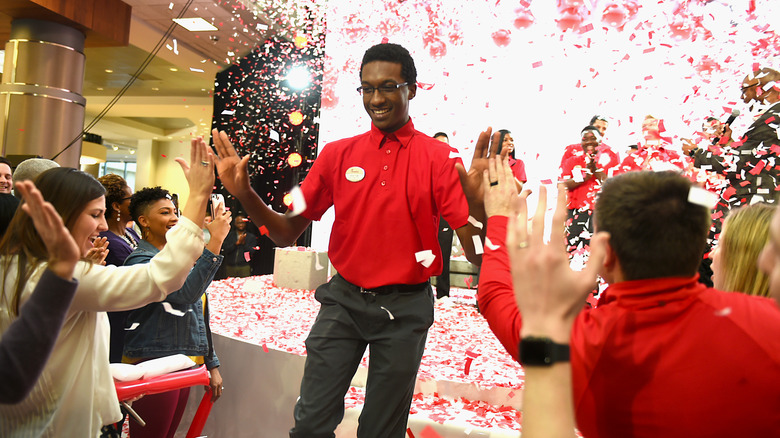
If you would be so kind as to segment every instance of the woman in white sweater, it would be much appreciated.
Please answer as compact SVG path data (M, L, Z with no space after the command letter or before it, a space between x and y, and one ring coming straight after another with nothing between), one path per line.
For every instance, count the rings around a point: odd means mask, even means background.
M85 261L78 264L73 275L80 283L48 363L30 395L16 405L0 405L0 437L98 437L102 426L121 420L121 415L108 361L109 323L105 312L134 309L149 303L163 300L168 294L181 288L190 270L204 249L203 234L200 226L214 182L214 157L201 138L192 141L190 166L182 159L177 159L188 181L190 193L180 221L168 234L168 245L147 264L123 267L93 265ZM19 308L28 298L46 267L47 253L41 238L35 231L31 219L19 209L0 245L0 265L3 277L0 286L0 332L1 334L19 314ZM58 168L42 173L35 182L45 199L53 204L85 256L99 232L106 230L104 188L96 179L75 169Z

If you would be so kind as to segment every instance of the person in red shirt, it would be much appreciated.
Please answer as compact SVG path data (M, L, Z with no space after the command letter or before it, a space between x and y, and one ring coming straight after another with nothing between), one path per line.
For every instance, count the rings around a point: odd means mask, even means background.
M442 270L442 257L437 237L440 214L456 230L469 260L479 265L481 257L474 243L485 216L482 201L482 171L487 168L488 152L495 155L498 144L488 130L479 135L470 171L466 173L455 149L416 130L409 116L409 101L416 96L416 70L410 52L398 45L385 43L368 48L361 63L359 92L372 123L369 132L330 143L323 148L301 186L306 207L294 200L292 214L277 213L266 206L250 186L247 168L248 156L239 159L225 132L214 132L220 179L227 190L236 196L256 225L266 227L272 240L279 246L291 245L313 220L317 220L332 206L336 211L327 254L338 273L314 292L322 307L306 341L307 355L300 396L294 411L295 424L290 437L331 437L344 414L344 395L368 345L370 357L365 400L359 420L358 437L404 437L418 368L433 315L433 298L429 278Z
M523 161L515 158L515 150L513 138L510 131L503 129L498 131L500 133L499 142L499 152L506 149L508 156L508 161L516 181L518 187L518 191L522 189L522 187L527 181L527 177L525 169L525 165Z
M488 217L488 238L478 293L481 312L509 353L526 365L535 384L545 383L557 364L571 360L572 398L578 428L585 437L774 436L780 428L780 310L771 299L717 291L698 283L696 273L710 221L708 208L688 201L697 190L685 176L668 172L632 172L607 179L594 209L595 228L589 265L581 273L570 270L562 239L554 231L549 244L544 244L544 202L540 202L530 231L526 230L527 215L524 204L513 208L514 187L499 183L486 188L485 206ZM559 319L570 321L570 333L564 324L547 325L535 315L528 327L517 306L533 307L535 296L580 294L577 300L567 300L568 307L554 307L560 314ZM780 216L773 221L773 238L758 262L779 283ZM597 270L610 285L596 308L583 309L581 304L593 284ZM559 191L559 205L553 220L553 231L563 223L565 192ZM542 342L542 349L528 348ZM552 364L548 373L538 371ZM512 223L507 241L507 222ZM510 271L508 249L513 257ZM538 397L538 386L532 392Z
M680 154L671 148L671 138L662 136L663 128L663 121L651 115L647 115L642 123L643 143L638 145L638 149L628 154L621 163L618 170L621 173L640 170L650 170L659 171L668 170L685 169L686 164Z
M602 145L607 146L603 142L609 123L606 117L601 115L594 115L591 119L588 126L594 126L600 134L602 142ZM567 161L581 150L581 143L574 143L565 147L560 163L559 168L562 168Z
M569 192L568 204L567 237L569 252L588 247L593 229L591 217L596 197L600 191L603 181L614 173L614 169L619 163L619 159L616 153L608 146L601 144L601 134L597 127L590 125L581 130L581 148L571 156L561 168L562 180Z

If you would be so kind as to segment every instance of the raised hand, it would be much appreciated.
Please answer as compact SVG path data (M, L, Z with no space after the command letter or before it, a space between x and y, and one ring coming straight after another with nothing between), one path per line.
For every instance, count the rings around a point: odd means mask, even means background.
M239 198L251 190L250 179L248 173L248 164L249 156L239 157L233 145L225 132L214 129L212 132L213 143L217 151L217 170L222 184L230 193Z
M89 249L86 255L85 254L85 259L90 260L93 264L106 265L105 260L109 252L108 247L108 241L106 237L101 237L93 240L93 248Z
M490 128L480 133L476 145L470 168L467 173L461 164L456 165L459 174L462 187L470 206L480 205L483 201L483 191L482 187L483 173L488 170L489 162L489 158L494 157L498 154L500 135L499 131L491 136L492 128ZM506 156L508 150L501 155Z
M550 243L545 243L543 239L545 228L544 224L547 201L547 189L544 185L540 187L538 206L529 228L525 191L519 198L516 209L518 214L509 216L507 246L510 255L516 300L523 318L522 336L548 336L558 343L568 343L572 325L576 316L583 308L586 297L594 286L598 271L603 264L609 239L609 233L598 232L591 239L591 253L586 267L581 271L574 271L570 268L565 245L564 223L567 215L567 200L565 188L559 184L557 207L553 216Z
M482 188L484 193L485 212L488 218L495 215L506 216L512 216L514 211L515 202L518 194L514 176L506 156L488 159L488 169L483 172Z
M208 146L204 141L202 137L198 137L191 140L190 163L179 157L174 160L181 166L189 185L190 195L209 195L213 188L215 179L214 170L214 157Z
M21 206L22 210L32 218L35 227L46 247L49 257L47 267L57 275L68 280L72 279L75 266L81 256L79 247L64 224L60 216L51 203L44 201L42 194L35 186L33 182L28 180L15 183L16 191L20 193L25 202Z
M223 203L217 203L214 212L214 216L212 222L206 225L206 227L209 231L212 241L219 242L220 247L230 230L230 226L232 221L232 216L231 212L226 210ZM216 253L220 252L218 247L216 252Z

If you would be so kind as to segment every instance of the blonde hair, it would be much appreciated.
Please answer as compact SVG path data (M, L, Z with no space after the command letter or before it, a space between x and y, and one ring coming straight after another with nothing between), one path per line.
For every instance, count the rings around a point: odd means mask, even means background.
M769 227L776 207L765 204L756 204L732 210L725 220L718 245L723 268L723 276L722 289L726 291L740 292L750 295L769 296L769 277L757 268L757 261L761 252L769 240Z

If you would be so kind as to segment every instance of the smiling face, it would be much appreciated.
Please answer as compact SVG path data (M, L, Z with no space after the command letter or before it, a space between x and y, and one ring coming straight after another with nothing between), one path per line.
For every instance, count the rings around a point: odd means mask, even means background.
M388 133L396 131L406 124L409 119L409 101L416 95L416 84L405 85L388 92L382 91L378 87L393 86L406 82L401 73L402 67L400 63L384 61L373 61L366 64L362 67L361 86L375 88L372 93L363 93L364 108L377 128Z
M144 239L153 243L166 243L166 232L178 223L178 218L176 215L176 209L171 199L163 198L149 205L145 213L139 217L139 222L144 231Z
M105 196L100 197L88 202L84 210L79 214L70 230L73 237L80 249L83 257L92 248L94 239L97 238L99 233L108 229L105 218Z
M512 153L514 149L514 145L513 138L510 133L506 133L503 140L502 144L501 149L507 149L509 154L513 154Z
M11 193L12 185L12 174L11 169L9 165L5 163L0 163L0 193L5 193L7 194Z
M593 130L585 130L582 135L581 144L583 151L589 154L595 153L596 147L600 144Z

